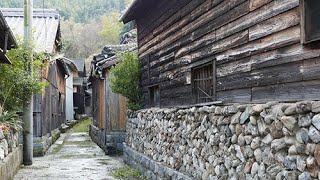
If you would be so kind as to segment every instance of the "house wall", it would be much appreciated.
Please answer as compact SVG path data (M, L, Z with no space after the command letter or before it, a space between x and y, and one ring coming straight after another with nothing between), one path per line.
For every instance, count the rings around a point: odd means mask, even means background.
M42 96L42 111L41 109L42 115L42 122L41 124L42 128L41 136L45 136L53 130L60 127L61 124L65 123L65 117L66 119L65 110L65 92L66 88L65 79L64 73L59 70L56 63L48 64L47 70L45 72L44 81L48 84L45 88L44 92Z
M74 109L73 102L74 104L73 97L73 73L70 73L70 75L66 80L66 106L65 104L66 110L66 120L73 120L74 118Z
M107 154L113 154L118 151L122 151L123 147L123 143L125 139L126 135L127 112L127 108L126 106L127 102L126 98L118 94L112 92L108 79L110 75L108 71L106 71L104 77L107 77L104 79L94 79L92 83L93 99L97 100L93 102L93 109L94 121L90 128L90 135L95 143L96 142Z
M310 45L301 45L300 10L301 6L298 0L195 0L172 1L167 0L163 1L156 1L141 14L137 13L136 21L138 30L139 52L142 71L141 84L146 106L148 108L148 86L160 84L161 107L194 104L192 96L191 75L191 69L207 62L215 61L216 83L215 87L216 91L215 99L227 102L265 102L273 100L283 101L320 100L320 76L319 59L320 50L317 43Z

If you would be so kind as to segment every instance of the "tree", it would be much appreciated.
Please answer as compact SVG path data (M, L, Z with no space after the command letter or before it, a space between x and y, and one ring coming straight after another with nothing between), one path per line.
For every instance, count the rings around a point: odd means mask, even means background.
M102 29L99 33L101 37L105 40L106 43L113 44L118 44L120 39L120 35L122 31L123 27L123 23L119 22L120 13L114 11L110 13L103 16L102 17L101 19L102 23Z
M137 110L141 108L141 97L139 88L140 70L140 62L136 53L131 52L127 52L125 53L119 54L117 58L121 59L120 60L119 64L118 64L110 69L111 77L109 78L111 86L112 91L116 93L120 94L124 96L128 99L128 108L132 110Z
M39 82L39 74L36 73L41 70L42 63L45 58L43 54L39 54L34 56L34 61L32 62L34 67L34 78L28 77L28 62L30 62L29 56L27 51L23 49L23 46L21 46L17 49L13 49L8 52L8 56L11 60L13 64L12 65L6 64L1 64L0 67L0 112L5 110L10 111L21 111L23 103L27 100L26 97L28 97L33 93L40 93L43 86L43 82Z
M83 57L87 58L93 53L97 53L97 51L100 51L104 44L103 39L101 39L98 33L98 30L101 29L101 25L97 22L96 21L92 21L86 24L80 23L76 23L72 18L69 20L64 21L61 25L62 32L64 33L63 40L63 51L66 57L74 58Z

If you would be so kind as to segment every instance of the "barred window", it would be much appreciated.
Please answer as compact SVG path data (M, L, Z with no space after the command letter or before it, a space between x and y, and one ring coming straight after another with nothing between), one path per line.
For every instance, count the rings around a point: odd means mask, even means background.
M215 86L216 82L215 71L215 64L216 63L212 62L193 68L192 71L192 86L193 96L195 103L203 103L215 101Z
M320 40L320 20L319 22L320 16L320 1L318 0L302 0L302 16L301 20L302 30L302 42L305 43L313 42L319 40Z
M159 85L157 85L149 87L149 97L150 107L160 107L160 90Z

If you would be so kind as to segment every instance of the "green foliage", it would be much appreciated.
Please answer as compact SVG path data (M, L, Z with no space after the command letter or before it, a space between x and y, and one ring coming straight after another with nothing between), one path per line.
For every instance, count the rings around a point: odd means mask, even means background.
M28 69L29 69L30 57L28 52L24 49L22 45L17 49L13 49L8 52L8 56L12 62L12 65L6 64L1 64L0 67L0 111L8 110L9 111L20 111L23 104L32 93L40 93L42 88L45 85L40 81L39 83L39 73L45 57L42 53L34 56L34 60L32 62L34 73L33 77L30 77Z
M120 33L121 33L124 26L122 22L119 22L120 13L119 13L115 11L110 13L109 13L101 17L102 25L102 29L99 33L100 36L104 39L106 43L111 44L118 44L120 39Z
M130 0L45 0L47 1L39 0L34 0L34 8L49 8L58 9L61 16L66 20L72 18L78 23L87 23L93 19L98 18L107 12L116 11L120 12L124 10L127 5L132 1ZM23 8L23 0L2 0L0 3L0 7Z
M10 127L17 131L21 130L22 128L22 122L19 117L16 113L4 111L5 112L0 112L0 124L1 126L5 126Z
M115 17L115 13L119 15L133 0L45 0L47 1L39 0L34 0L34 8L43 8L58 9L59 13L62 17L61 26L63 45L63 50L62 50L66 57L75 58L83 57L87 58L91 55L100 52L102 47L106 44L113 44L119 42L119 32L126 32L129 30L125 28L122 29L123 25L118 21L119 17ZM17 8L23 8L23 0L0 0L0 7Z
M73 132L87 132L89 131L89 127L91 122L89 118L87 118L83 120L79 123L75 125L72 129Z
M114 177L119 179L130 178L146 179L139 171L127 165L124 165L126 166L116 169L115 170L112 175Z
M132 110L137 110L141 108L141 97L139 88L140 70L140 62L136 53L131 52L127 52L118 55L118 59L120 59L120 63L113 67L112 67L111 71L112 77L110 77L111 87L113 92L118 93L124 96L128 99L128 108Z

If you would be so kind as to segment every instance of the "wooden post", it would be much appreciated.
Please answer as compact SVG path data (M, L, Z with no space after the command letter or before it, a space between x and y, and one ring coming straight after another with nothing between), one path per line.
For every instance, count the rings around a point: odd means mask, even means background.
M23 111L23 164L26 165L32 165L33 161L33 96L32 94L24 104ZM29 76L33 77L32 76L33 71L32 62L33 58L32 35L32 30L33 8L33 0L24 0L24 42L26 50L30 53L30 56L28 60L29 64Z

